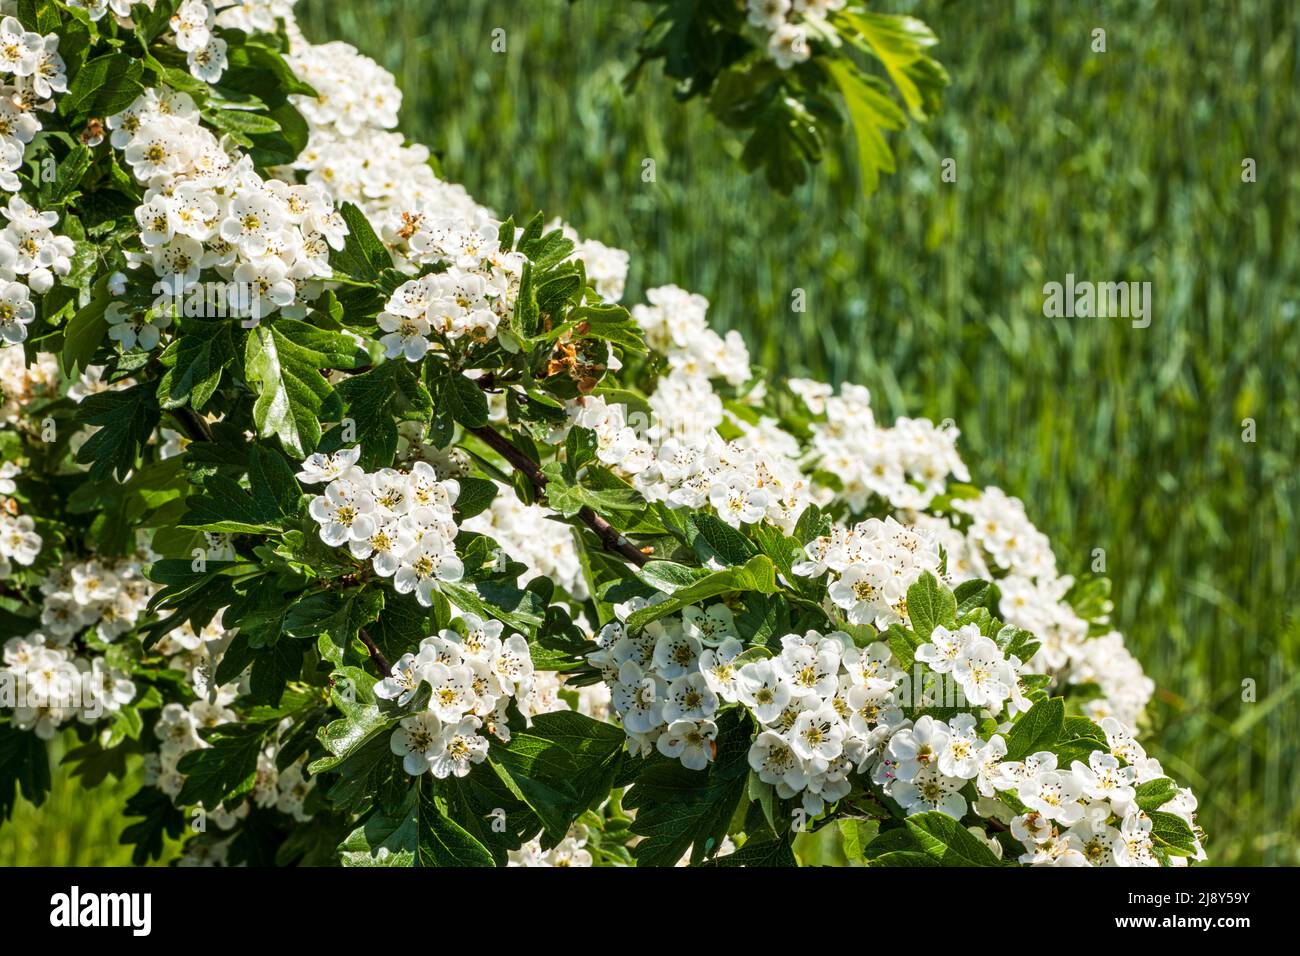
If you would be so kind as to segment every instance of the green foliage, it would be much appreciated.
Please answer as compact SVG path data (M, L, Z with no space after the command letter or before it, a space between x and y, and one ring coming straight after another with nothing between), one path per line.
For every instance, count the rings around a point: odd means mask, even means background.
M863 11L854 6L832 13L824 25L803 21L811 57L789 69L780 69L766 53L767 31L747 24L744 3L722 0L700 3L677 0L643 0L653 17L637 50L639 56L624 83L631 91L646 65L661 60L664 76L675 82L674 95L680 100L704 98L713 117L747 138L740 158L749 170L762 170L769 186L787 194L806 182L810 171L833 146L845 123L835 101L839 96L857 140L861 183L867 196L877 190L880 172L894 173L896 160L884 134L904 129L910 117L923 122L935 111L941 90L949 81L945 70L926 52L938 42L928 27L913 17ZM866 69L868 62L881 67L888 80Z

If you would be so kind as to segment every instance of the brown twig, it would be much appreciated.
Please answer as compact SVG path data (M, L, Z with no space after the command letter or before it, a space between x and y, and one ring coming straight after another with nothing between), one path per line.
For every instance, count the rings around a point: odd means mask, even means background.
M483 426L471 430L473 434L504 458L514 468L527 477L539 497L544 495L548 479L538 464L518 449L490 426ZM625 536L589 507L585 506L578 512L578 518L599 537L605 549L618 554L638 567L643 567L649 560L648 556L639 549Z
M390 675L392 671L392 667L386 658L364 629L360 629L358 633L362 642L366 647L372 660L380 670L382 674L386 677Z

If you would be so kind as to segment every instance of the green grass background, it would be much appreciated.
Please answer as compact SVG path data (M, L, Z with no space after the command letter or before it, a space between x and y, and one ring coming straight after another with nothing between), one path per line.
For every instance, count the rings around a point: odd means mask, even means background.
M1034 521L1053 538L1063 569L1083 572L1101 547L1115 585L1115 620L1159 687L1146 740L1171 773L1196 789L1214 863L1299 864L1300 807L1294 773L1300 753L1300 622L1296 617L1300 371L1300 101L1296 59L1300 8L1286 0L1058 3L886 2L878 9L915 12L941 37L937 55L954 78L935 122L895 139L899 169L869 201L859 195L851 142L836 145L808 185L783 198L734 160L743 144L695 104L677 105L656 66L630 96L620 86L645 20L642 4L606 1L370 0L363 4L300 0L300 19L312 40L346 39L394 72L405 94L402 131L437 151L447 175L500 213L562 215L581 232L633 253L627 303L670 281L709 297L714 325L744 331L757 361L773 369L867 384L881 418L913 414L956 419L974 476L1024 498ZM114 842L122 790L78 794L63 781L47 809L20 813L18 843L0 839L0 862L125 862ZM1116 319L1044 319L1042 285L1070 272L1080 279L1152 281L1155 313L1147 330ZM957 160L957 183L939 181L942 158ZM1240 182L1244 157L1257 161L1258 182ZM1107 53L1090 51L1092 29L1106 29ZM792 289L806 290L807 312L789 311ZM491 52L492 30L507 30L507 52ZM654 158L658 181L642 183L641 163ZM1257 442L1241 440L1245 417L1256 421ZM1244 680L1254 681L1256 701L1242 701Z

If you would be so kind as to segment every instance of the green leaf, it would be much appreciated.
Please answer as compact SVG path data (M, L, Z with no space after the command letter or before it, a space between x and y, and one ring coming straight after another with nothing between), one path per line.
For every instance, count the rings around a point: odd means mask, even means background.
M89 474L93 480L103 480L113 473L122 480L135 467L138 455L151 436L160 418L154 383L145 381L126 389L104 392L87 397L77 408L77 422L98 426L98 430L88 438L78 451L76 457L78 462L90 465Z
M224 800L251 792L256 777L258 757L262 750L268 726L263 723L244 726L226 725L206 738L211 747L191 751L180 758L176 768L187 777L177 799L178 804L201 804L209 810L215 810Z
M470 477L458 478L460 489L455 505L459 520L462 521L481 513L489 507L497 495L498 487L495 482L485 479Z
M1018 718L1007 737L1007 748L1006 761L1018 761L1033 753L1052 749L1060 737L1064 723L1064 699L1056 697L1038 702Z
M355 279L372 282L379 279L382 272L393 267L392 258L360 209L351 203L343 203L339 210L349 229L343 249L331 251L330 261L335 270Z
M937 44L938 40L927 25L914 17L845 10L844 19L859 32L867 50L882 63L914 119L923 121L936 110L942 87L948 83L948 77L940 65L926 54L926 50Z
M56 178L53 183L46 183L42 178L39 207L47 209L60 204L74 193L81 182L83 175L91 166L93 157L89 149L79 144L58 164Z
M689 771L676 760L657 761L647 765L627 794L623 806L637 811L630 830L644 838L632 849L639 866L674 866L689 849L693 865L717 853L740 800L746 791L748 772L747 755L750 742L750 724L737 708L722 712L718 719L717 757L707 770Z
M491 867L495 862L490 852L462 827L445 814L427 781L421 780L418 797L418 829L416 855L416 865L423 867Z
M607 480L604 487L594 486L601 479L597 470L589 469L585 483L571 479L569 465L552 461L541 469L547 478L546 495L547 504L566 518L578 514L585 506L602 515L639 510L645 506L645 501L638 492L620 479L614 478Z
M455 370L451 370L439 392L439 397L448 407L454 420L467 428L478 428L487 424L488 416L488 405L486 396L477 383Z
M378 618L384 606L384 592L377 588L360 587L341 591L335 590L322 591L306 596L291 606L284 618L284 631L293 638L312 639L325 636L340 648L346 649L357 639L359 630Z
M273 707L278 706L289 681L298 678L303 664L303 652L301 646L289 641L276 641L272 644L258 649L253 656L253 663L249 678L250 695L255 702Z
M1149 813L1157 810L1176 796L1177 788L1174 782L1168 778L1161 777L1135 786L1136 797L1135 802L1140 809Z
M573 308L565 319L540 338L541 341L555 342L570 334L575 338L603 340L619 346L628 352L642 353L646 351L640 328L627 310L617 305L604 304Z
M755 554L756 550L752 543L741 533L716 517L706 513L691 515L689 525L694 532L691 543L702 562L714 557L727 565L742 564Z
M31 731L14 728L11 724L0 724L0 821L7 820L15 808L19 794L34 805L40 805L51 788L51 775L47 744Z
M420 826L420 819L417 811L418 787L411 787L406 801L400 809L390 815L378 807L362 824L352 831L338 848L340 861L345 866L376 866L407 867L415 864Z
M163 408L169 409L186 405L199 410L209 401L219 385L224 369L235 360L235 345L231 322L227 320L209 321L187 318L181 331L162 353L160 360L167 369L159 383L158 396Z
M912 868L944 865L928 854L920 851L902 850L888 852L871 859L870 864L875 867L891 867Z
M772 594L778 590L773 563L766 555L756 555L743 565L710 573L694 583L674 591L667 601L645 607L633 613L626 622L629 631L638 630L653 621L714 596L734 591Z
M219 533L259 533L276 530L285 518L298 514L301 490L286 460L279 452L254 445L249 448L248 476L250 489L245 491L237 482L221 474L211 475L204 481L203 494L187 498L188 511L181 517L180 526Z
M860 173L864 194L871 195L879 187L880 172L893 173L896 167L893 155L883 131L898 131L906 125L906 117L889 95L888 86L879 78L862 72L848 59L829 58L826 66L844 98L856 139Z
M794 867L798 865L788 838L783 836L769 839L750 839L738 850L726 856L717 858L706 865L722 868L742 867L763 868L777 868Z
M352 369L367 360L364 352L343 335L318 329L302 321L280 318L274 324L257 326L248 336L245 359L247 376L257 393L252 415L262 438L277 437L295 457L302 458L314 451L321 437L320 417L340 417L343 405L324 376L325 369Z
M696 583L711 573L706 569L694 567L667 560L651 560L639 571L639 577L656 589L666 594L671 594L680 589Z
M116 52L88 60L77 73L66 94L57 99L58 112L63 116L74 117L91 113L104 116L119 112L129 106L142 91L143 64L125 53Z
M927 639L936 626L955 626L957 605L953 593L937 580L928 570L907 591L907 608L912 628L919 638Z
M958 820L938 811L932 811L907 817L905 823L923 851L944 866L1000 866L1001 862L986 844L968 831Z
M544 604L535 592L496 582L483 581L471 586L448 582L440 582L438 586L448 598L461 608L486 618L490 617L501 621L523 634L528 634L543 622L545 609Z
M953 593L957 604L956 616L959 620L979 607L983 607L996 614L998 595L998 589L992 582L976 579L971 579L958 584Z
M405 361L388 361L363 374L352 376L339 384L335 390L346 405L343 415L350 419L355 430L355 444L361 448L360 467L369 470L391 466L397 451L398 439L398 420L427 421L433 410L433 402L428 390L413 374ZM332 431L321 443L324 450L336 450L344 444L341 427Z
M841 835L841 844L846 858L850 861L865 861L867 857L867 847L879 832L879 821L853 818L841 818L838 822Z
M829 534L832 524L831 517L823 512L817 505L809 504L798 518L795 526L794 537L800 542L805 545L813 541L818 537Z
M1041 645L1040 641L1030 632L1013 625L1004 625L995 636L995 641L1006 656L1017 656L1022 662L1027 662L1036 652Z
M1146 811L1152 822L1151 838L1156 847L1161 848L1174 855L1193 855L1196 851L1195 836L1189 824L1182 818L1172 813L1158 810Z
M105 318L106 309L114 299L107 289L107 276L102 276L94 285L90 302L72 316L64 331L64 346L62 351L63 367L70 375L84 370L107 335L108 324Z
M132 861L135 865L144 865L147 860L160 858L163 852L165 837L176 839L184 832L185 819L182 813L173 803L171 798L155 787L145 786L128 799L123 811L123 816L128 818L141 817L140 821L126 826L118 841L122 845L133 846Z
M1110 752L1104 733L1099 726L1087 718L1080 716L1067 716L1064 720L1059 740L1052 750L1058 756L1058 766L1068 768L1074 760L1080 760L1086 764L1094 751Z
M254 111L215 108L205 111L205 118L214 126L224 131L246 134L270 133L280 130L280 124L268 116Z
M622 763L625 735L620 728L572 711L559 711L535 716L529 734L550 741L562 748L574 762L575 774L572 780L576 793L573 816L597 805L607 797Z
M344 716L320 729L317 736L329 755L313 762L308 769L315 775L333 769L388 729L396 718L380 711L375 701L373 690L375 679L359 668L347 667L336 669L332 678L331 700Z

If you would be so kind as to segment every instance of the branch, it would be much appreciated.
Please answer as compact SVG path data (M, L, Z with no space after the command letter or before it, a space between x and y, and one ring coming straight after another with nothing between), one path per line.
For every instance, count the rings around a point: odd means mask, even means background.
M473 434L504 458L510 465L529 479L538 497L544 496L547 479L540 466L488 425L470 430ZM632 542L589 507L584 506L578 513L578 518L600 538L605 549L618 554L638 567L643 567L649 560L648 555L636 547Z
M387 677L391 675L392 669L391 665L364 629L359 629L359 635L360 639L367 649L372 660L380 670L383 676Z

